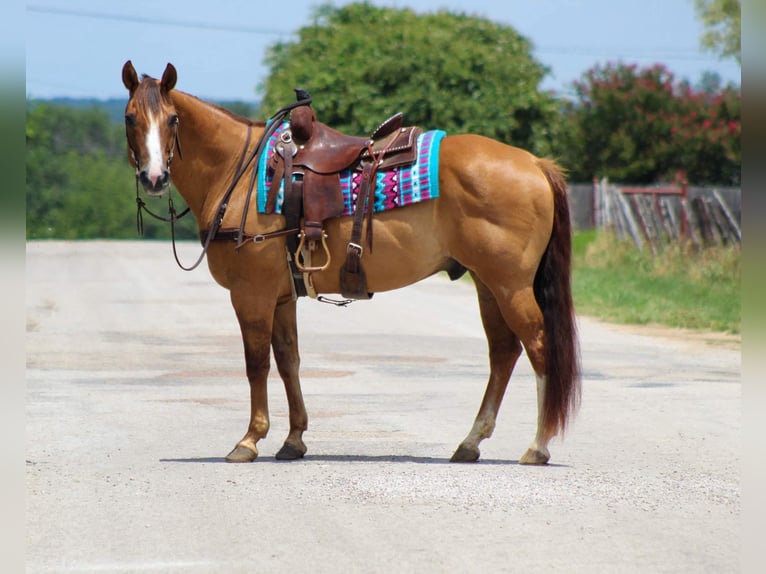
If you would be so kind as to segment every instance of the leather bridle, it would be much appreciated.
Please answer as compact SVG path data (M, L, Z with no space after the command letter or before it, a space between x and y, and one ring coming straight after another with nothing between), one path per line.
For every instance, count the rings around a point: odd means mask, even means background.
M132 159L136 167L135 172L137 215L137 230L139 235L143 236L143 223L142 210L158 220L169 222L179 219L188 213L189 209L184 210L181 214L176 215L175 211L172 207L172 199L169 194L169 204L171 217L167 218L160 216L152 212L141 198L139 193L140 165L138 155L128 139L128 147L130 151ZM172 139L172 144L169 149L166 165L166 171L170 175L170 167L174 157L174 152L177 147L179 156L182 160L183 159L178 132L179 121L177 117L174 126L174 135Z
M139 168L138 157L128 138L128 146L136 167L137 232L143 236L143 211L158 220L171 224L171 238L174 257L179 267L188 272L198 267L206 254L211 242L216 239L232 239L232 231L228 230L217 236L223 222L223 218L233 191L252 162L264 152L269 139L292 109L301 105L307 105L311 99L302 99L279 110L268 120L267 125L254 150L248 155L252 134L252 123L248 124L246 141L239 158L235 174L221 200L208 230L201 232L200 236L203 246L202 251L195 263L186 268L180 261L176 250L175 231L175 223L190 212L188 207L180 213L175 212L172 197L172 183L168 187L168 203L169 217L164 217L152 212L141 198L139 190ZM236 232L237 250L249 242L259 243L269 238L297 234L301 231L297 228L278 230L273 232L253 235L244 234L244 229L250 201L257 177L258 166L256 162L249 184L240 225ZM175 118L173 144L168 152L166 169L170 175L170 166L174 156L174 149L178 150L179 157L182 157L179 135L179 120Z

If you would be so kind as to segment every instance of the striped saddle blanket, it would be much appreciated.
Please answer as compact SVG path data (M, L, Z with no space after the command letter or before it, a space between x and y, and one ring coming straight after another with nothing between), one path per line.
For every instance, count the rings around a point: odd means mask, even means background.
M373 211L380 212L417 203L423 201L437 198L439 194L438 165L440 144L446 132L438 129L421 133L418 138L416 161L411 165L393 169L389 171L379 171L376 175L376 185L374 190ZM266 213L267 195L271 185L271 175L267 169L268 161L274 153L274 147L279 140L281 132L290 125L285 121L272 135L267 145L266 152L261 155L258 171L257 194L257 208L259 213ZM356 198L362 175L360 171L347 170L340 172L340 182L345 208L342 215L353 215ZM277 195L276 213L281 213L284 196L282 184Z

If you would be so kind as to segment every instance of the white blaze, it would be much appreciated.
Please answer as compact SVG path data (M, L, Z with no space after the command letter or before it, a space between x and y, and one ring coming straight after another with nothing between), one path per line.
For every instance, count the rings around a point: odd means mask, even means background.
M160 130L157 120L152 116L149 117L149 128L146 137L146 147L149 157L146 169L149 180L153 183L161 176L163 171L162 154L162 148L160 138Z

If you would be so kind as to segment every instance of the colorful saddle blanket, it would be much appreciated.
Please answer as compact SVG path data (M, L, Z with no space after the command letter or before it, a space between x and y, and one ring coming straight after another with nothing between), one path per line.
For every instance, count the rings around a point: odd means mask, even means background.
M442 129L424 132L418 137L417 144L418 152L415 164L377 173L373 209L375 213L409 205L439 197L438 167L439 153L441 141L446 134ZM268 142L266 152L261 155L258 171L257 208L259 213L266 213L267 194L271 184L271 174L267 173L267 163L273 154L275 145L279 139L280 134L290 125L285 121L273 134ZM345 208L342 215L353 215L356 198L362 175L360 171L346 170L340 173L341 190L343 195ZM284 196L282 186L280 188L276 204L276 213L281 213Z

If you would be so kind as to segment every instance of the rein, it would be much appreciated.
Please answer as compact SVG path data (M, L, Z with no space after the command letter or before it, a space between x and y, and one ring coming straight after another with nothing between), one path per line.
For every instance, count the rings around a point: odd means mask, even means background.
M297 101L281 108L267 121L267 126L252 153L248 156L247 151L250 145L252 133L252 124L248 125L247 138L238 162L233 179L223 196L209 229L200 233L200 238L203 243L202 251L195 263L186 268L180 261L176 250L175 231L175 222L191 212L188 207L178 215L172 202L172 185L168 191L168 205L169 217L163 217L152 212L141 198L139 192L139 173L136 169L136 180L137 228L139 235L143 236L143 211L158 220L171 223L171 239L174 257L179 267L187 272L197 268L205 256L212 241L216 239L236 239L235 250L239 249L249 242L259 243L269 238L297 234L301 231L297 228L293 229L284 229L264 234L248 235L244 232L250 201L257 177L258 169L258 162L255 163L249 183L241 221L235 237L232 231L224 231L217 237L230 199L236 186L254 159L259 158L265 149L269 139L293 108L311 103L311 97L303 97ZM176 147L181 158L182 158L178 129L179 125L178 120L175 125L174 143L168 154L167 170L170 174L170 167ZM131 148L131 153L136 157L135 151Z

